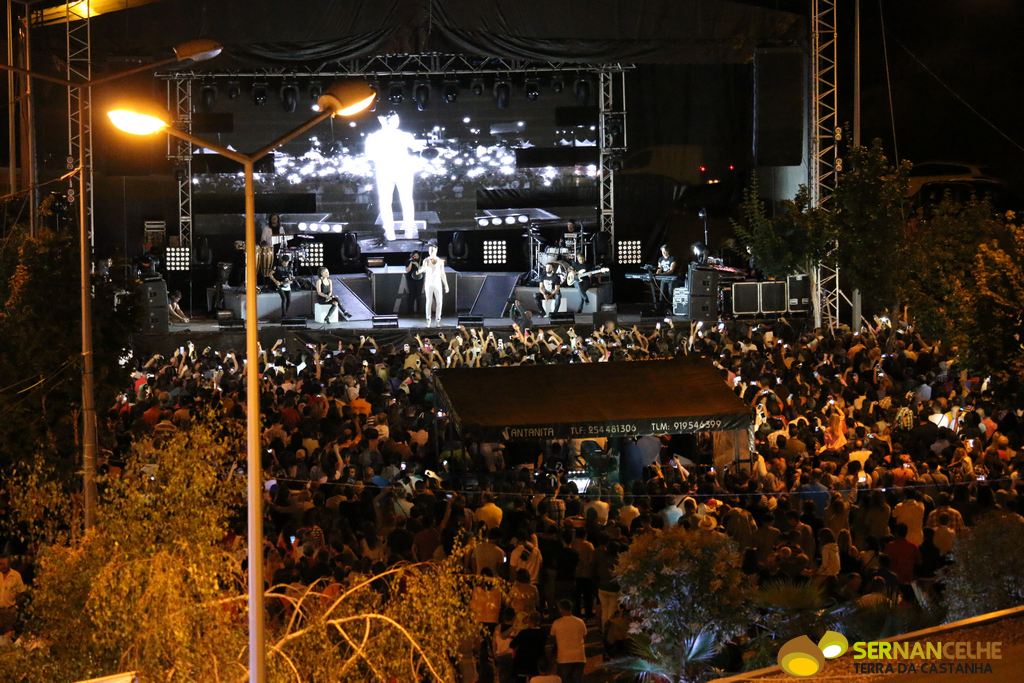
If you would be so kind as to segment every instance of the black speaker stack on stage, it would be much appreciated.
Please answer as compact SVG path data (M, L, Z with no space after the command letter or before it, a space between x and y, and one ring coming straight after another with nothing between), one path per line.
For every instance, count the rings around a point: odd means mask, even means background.
M169 302L166 282L161 279L145 280L141 285L142 305L142 322L141 331L145 334L167 334L169 330Z

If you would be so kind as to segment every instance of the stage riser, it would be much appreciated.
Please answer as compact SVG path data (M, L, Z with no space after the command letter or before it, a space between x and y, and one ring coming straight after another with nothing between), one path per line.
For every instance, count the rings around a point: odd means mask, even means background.
M588 293L589 302L583 308L584 313L593 313L600 310L600 305L606 303L612 303L612 289L610 284L604 284L599 287L590 289ZM515 291L515 296L521 307L537 314L537 303L535 297L539 290L536 286L518 286ZM577 312L580 303L581 297L578 288L572 287L570 288L562 288L561 312Z

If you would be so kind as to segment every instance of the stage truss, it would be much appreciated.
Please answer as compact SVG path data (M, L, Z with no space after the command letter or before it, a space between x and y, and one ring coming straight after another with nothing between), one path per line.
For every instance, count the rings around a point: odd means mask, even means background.
M812 113L810 185L812 205L830 211L839 174L842 170L842 160L837 150L843 134L838 122L837 26L836 0L811 0L812 76ZM818 295L814 311L815 325L819 327L823 324L833 326L839 323L839 306L842 295L839 284L839 271L838 258L840 245L836 243L823 261L817 264L815 271Z
M326 84L335 79L362 77L373 79L489 75L540 74L585 74L597 77L599 128L598 142L600 165L598 172L599 197L598 218L600 226L613 250L615 245L614 196L614 176L627 149L626 127L625 74L634 67L628 64L587 65L564 62L538 62L501 58L487 58L453 54L427 54L423 55L384 55L358 58L337 63L326 69L274 68L229 71L179 71L156 74L166 82L168 106L175 115L176 125L190 131L192 106L192 82L197 81L252 79L291 81L300 79L319 80ZM192 248L192 224L191 195L192 189L191 146L187 143L169 142L167 156L177 164L180 245Z

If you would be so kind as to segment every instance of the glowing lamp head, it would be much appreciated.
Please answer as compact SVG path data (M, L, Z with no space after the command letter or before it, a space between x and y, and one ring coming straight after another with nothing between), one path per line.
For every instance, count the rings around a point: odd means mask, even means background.
M826 659L834 659L843 655L848 649L849 643L846 637L839 632L830 630L825 633L817 645Z
M222 51L222 45L215 41L207 39L195 39L178 44L173 49L176 58L180 61L191 61L196 62L205 61L217 57Z
M353 80L335 83L324 91L318 99L317 104L318 111L330 111L334 116L351 117L370 109L375 102L377 94L367 83Z
M151 135L166 129L169 125L165 119L154 114L126 108L117 108L108 112L108 118L117 129L129 134L141 136Z

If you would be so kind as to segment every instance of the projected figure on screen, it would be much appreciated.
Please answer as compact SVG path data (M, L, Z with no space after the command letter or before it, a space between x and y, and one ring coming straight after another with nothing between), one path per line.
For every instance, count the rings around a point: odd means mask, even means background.
M406 239L416 237L413 183L418 160L409 152L418 151L425 144L416 140L412 134L399 129L399 116L393 111L378 117L382 129L366 136L365 155L374 163L378 204L386 240L395 240L395 224L392 206L394 193L397 188L402 214L402 225Z
M426 297L426 317L429 327L435 324L439 325L442 313L443 296L449 289L445 269L445 261L437 256L438 248L435 242L431 242L428 246L428 255L419 267L418 272L424 274L424 290Z

